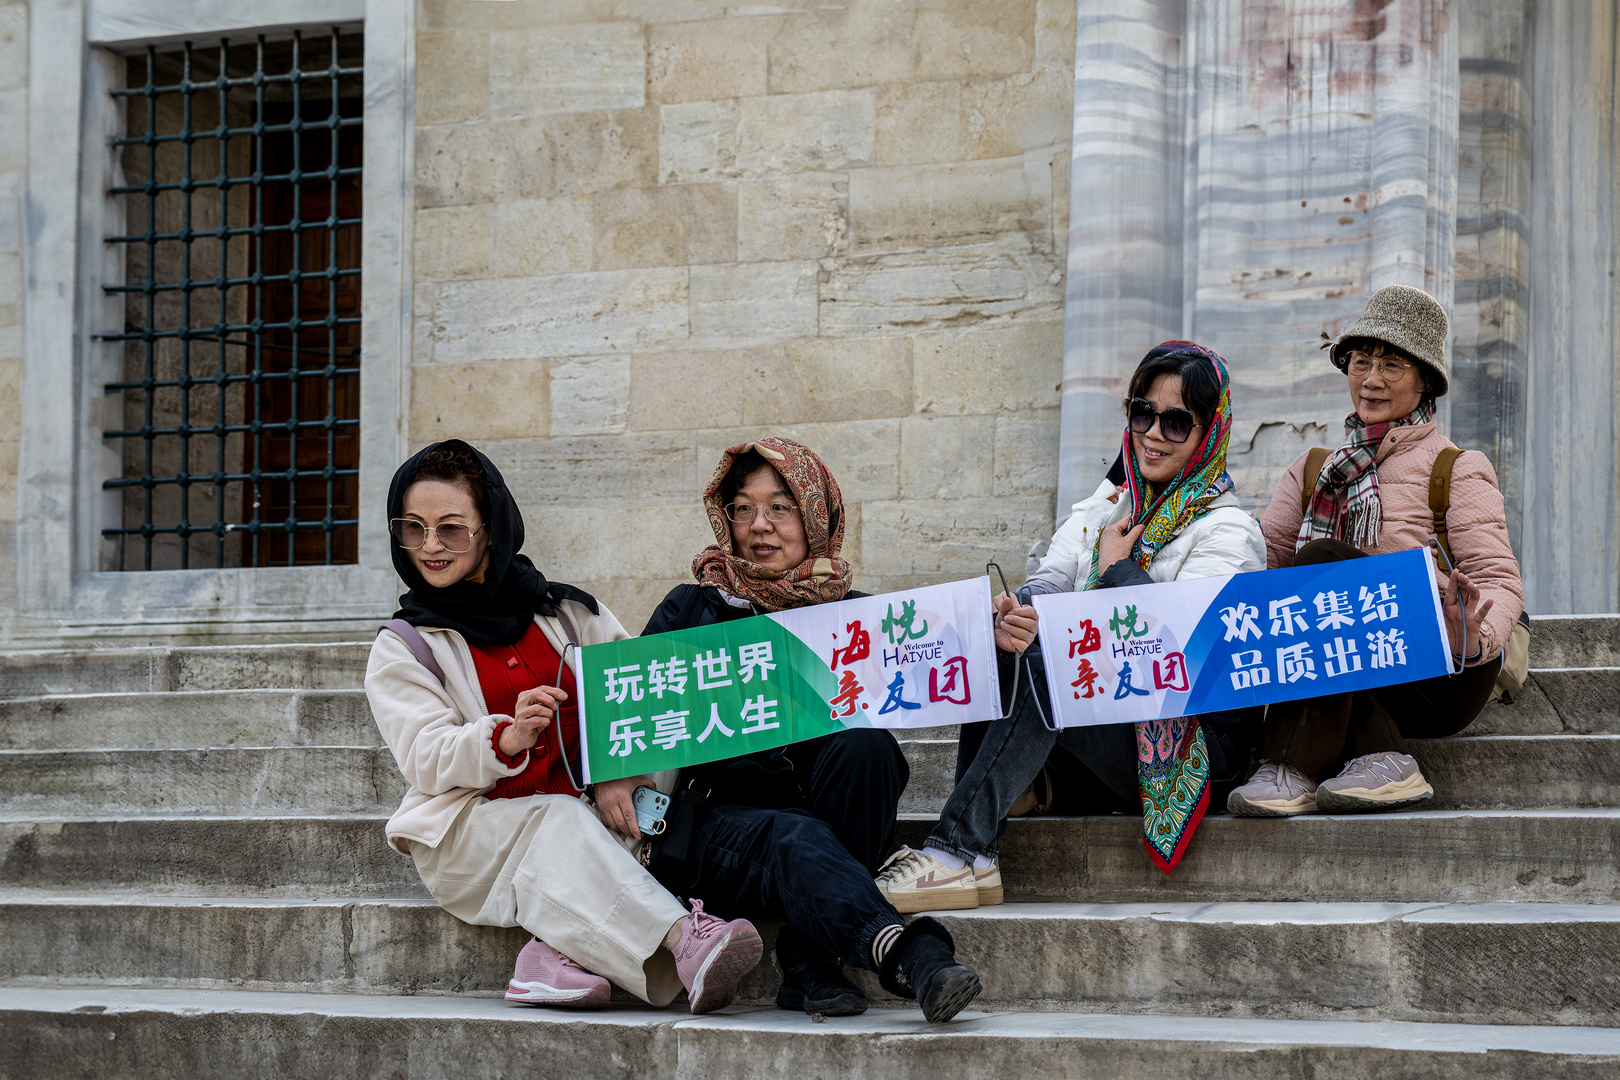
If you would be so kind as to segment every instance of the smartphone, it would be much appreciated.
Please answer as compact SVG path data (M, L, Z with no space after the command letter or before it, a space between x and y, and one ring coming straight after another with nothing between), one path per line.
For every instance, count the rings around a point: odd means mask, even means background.
M670 804L670 796L644 785L634 789L632 800L637 819L638 829L644 834L650 836L660 835L666 828L664 816Z

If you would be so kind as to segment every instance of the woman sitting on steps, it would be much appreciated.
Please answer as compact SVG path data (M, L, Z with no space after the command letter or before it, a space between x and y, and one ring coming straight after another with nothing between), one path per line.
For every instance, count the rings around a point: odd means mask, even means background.
M1450 463L1450 502L1443 525L1455 568L1445 577L1442 598L1448 637L1460 674L1269 706L1255 777L1232 792L1227 805L1235 815L1277 817L1322 810L1338 812L1396 809L1425 800L1434 794L1404 740L1456 735L1478 715L1491 695L1510 634L1524 607L1519 569L1509 542L1503 501L1491 463L1480 453L1463 453ZM1306 500L1305 454L1289 468L1262 518L1270 568L1312 564L1422 548L1438 537L1428 493L1438 458L1453 447L1434 424L1435 401L1449 390L1444 353L1449 324L1443 308L1420 289L1391 285L1372 295L1360 320L1331 348L1330 359L1346 375L1354 411L1346 418L1345 442L1324 459Z
M594 644L628 637L614 616L583 590L546 580L525 555L523 519L494 464L466 443L454 439L431 446L399 467L387 496L394 568L408 587L395 621L381 631L372 649L364 684L375 719L410 788L386 828L389 843L412 856L425 885L446 911L471 924L523 928L535 936L519 954L506 997L519 1002L580 1007L606 1005L612 981L652 1005L667 1005L685 988L694 1014L729 1005L739 982L763 954L760 936L746 919L727 922L707 914L695 899L690 912L637 861L634 841L614 835L634 832L630 779L599 784L583 799L576 793L568 760L578 753L578 715L569 642Z

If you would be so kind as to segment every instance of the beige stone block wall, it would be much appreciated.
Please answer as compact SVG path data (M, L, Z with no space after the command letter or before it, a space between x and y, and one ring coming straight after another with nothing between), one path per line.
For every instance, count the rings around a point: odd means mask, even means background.
M770 433L799 439L825 456L847 500L846 548L860 587L875 591L975 575L992 559L1020 581L1027 551L1054 529L1074 23L1073 0L860 0L840 6L738 8L692 0L515 0L498 4L422 0L417 45L414 363L409 418L413 445L456 434L482 445L502 467L526 514L529 552L549 575L594 589L635 632L664 594L689 576L693 556L713 539L698 499L725 447Z

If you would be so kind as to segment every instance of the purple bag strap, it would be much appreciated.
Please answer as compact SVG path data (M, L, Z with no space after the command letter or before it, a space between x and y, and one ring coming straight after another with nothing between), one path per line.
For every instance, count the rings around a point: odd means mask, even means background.
M441 684L445 686L445 677L442 669L434 657L425 640L416 627L402 619L394 619L379 626L379 632L390 629L403 639L418 662L422 664Z

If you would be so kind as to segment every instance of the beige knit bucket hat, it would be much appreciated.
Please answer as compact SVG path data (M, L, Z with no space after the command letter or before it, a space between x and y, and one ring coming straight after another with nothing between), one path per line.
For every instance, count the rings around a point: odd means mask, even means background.
M1330 354L1333 363L1342 371L1346 369L1346 343L1357 338L1371 338L1396 347L1429 367L1439 383L1433 396L1444 396L1449 389L1444 346L1449 333L1449 320L1442 306L1421 289L1402 285L1391 285L1378 290L1369 300L1361 317L1335 343Z

